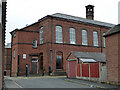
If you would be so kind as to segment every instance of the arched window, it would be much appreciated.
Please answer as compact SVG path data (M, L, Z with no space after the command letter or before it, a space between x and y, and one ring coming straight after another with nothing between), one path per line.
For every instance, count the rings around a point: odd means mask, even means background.
M70 34L70 44L75 44L76 42L75 29L74 28L70 28L69 30Z
M57 52L56 55L56 69L63 69L63 53L61 52Z
M62 43L62 27L60 26L56 26L56 43Z
M40 30L40 44L43 44L43 27L41 27Z
M99 32L95 31L93 33L93 42L94 46L98 46L98 33Z
M88 45L87 38L87 31L86 30L82 30L82 45Z

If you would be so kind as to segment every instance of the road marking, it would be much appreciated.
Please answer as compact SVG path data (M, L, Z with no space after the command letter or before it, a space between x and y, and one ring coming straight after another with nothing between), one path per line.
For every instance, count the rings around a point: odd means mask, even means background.
M19 88L23 88L23 87L19 85L15 80L14 82Z

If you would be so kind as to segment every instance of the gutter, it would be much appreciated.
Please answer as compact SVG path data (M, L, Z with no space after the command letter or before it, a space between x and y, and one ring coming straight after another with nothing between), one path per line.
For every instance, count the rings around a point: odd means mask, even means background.
M51 31L52 29L51 33L52 31L51 38L52 41L51 46L51 51L50 49L51 53L51 72L53 72L53 43L54 45L53 40L53 34L54 36L53 31L53 17L51 17Z

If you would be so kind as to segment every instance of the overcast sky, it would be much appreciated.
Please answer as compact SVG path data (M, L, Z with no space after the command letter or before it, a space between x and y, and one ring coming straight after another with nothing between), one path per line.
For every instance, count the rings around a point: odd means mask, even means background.
M56 13L62 13L70 15L77 16L81 17L86 18L86 11L85 6L89 4L93 5L95 6L94 17L95 20L106 22L114 24L118 24L118 3L120 0L7 0L7 16L6 39L6 43L10 43L11 41L11 36L9 32L17 28L19 29L24 27L28 24L29 25L37 21L41 18L47 15L53 14Z

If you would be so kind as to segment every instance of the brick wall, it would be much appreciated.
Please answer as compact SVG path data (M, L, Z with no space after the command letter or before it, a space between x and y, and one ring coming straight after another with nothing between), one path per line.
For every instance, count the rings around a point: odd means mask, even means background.
M6 75L10 75L10 70L11 58L11 48L5 48L5 55L4 66L4 70L6 70Z
M120 63L119 58L120 60L119 56L120 58L119 47L120 49L119 45L120 33L116 33L118 34L109 35L111 36L106 37L106 58L107 72L107 76L108 82L118 84L119 83L120 85L120 75L119 77L120 73Z

